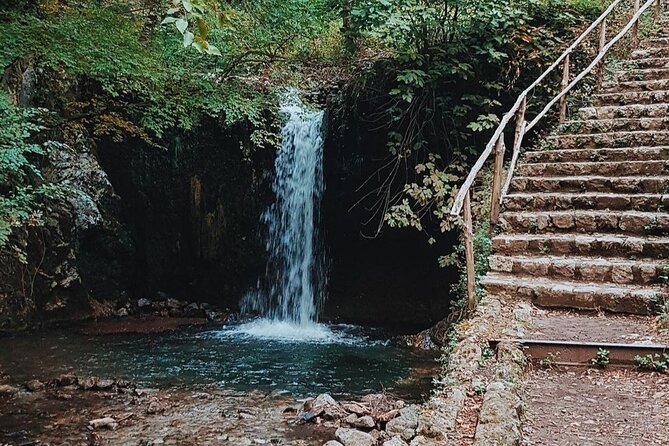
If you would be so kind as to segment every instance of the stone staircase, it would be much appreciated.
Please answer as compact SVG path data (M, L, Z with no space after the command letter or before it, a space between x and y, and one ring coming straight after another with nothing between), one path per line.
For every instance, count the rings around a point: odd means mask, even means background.
M497 235L493 239L493 254L490 259L490 271L482 282L488 293L514 300L528 300L544 311L535 326L528 329L527 339L588 344L595 353L601 348L623 343L661 346L669 344L654 328L655 315L668 292L661 280L669 263L669 27L665 26L663 31L644 41L627 62L592 98L592 106L579 110L578 119L563 124L558 135L548 137L542 149L524 152L504 202ZM630 317L601 317L601 311ZM562 358L569 362L584 362L584 358ZM565 319L565 311L574 313Z

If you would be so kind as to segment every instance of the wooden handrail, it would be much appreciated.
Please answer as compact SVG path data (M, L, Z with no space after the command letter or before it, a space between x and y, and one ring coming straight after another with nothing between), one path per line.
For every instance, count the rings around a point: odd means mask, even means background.
M507 114L505 114L485 149L471 170L455 199L450 214L457 217L461 212L466 193L472 185L481 169L489 157L497 141L502 134L507 124L519 109L521 104L535 88L563 62L590 34L594 30L608 17L623 0L614 0L601 16L596 20L574 41L570 47L566 49L556 61L548 68L528 87L523 91Z
M520 95L512 107L503 117L488 144L472 168L455 198L450 213L453 217L463 213L463 226L466 260L468 309L472 312L475 305L475 289L473 239L473 222L471 206L471 188L482 168L494 150L496 154L492 182L490 218L490 230L493 231L499 217L501 203L508 192L515 168L517 164L524 137L550 110L556 103L560 101L560 122L566 121L567 113L566 95L584 78L597 67L597 84L601 85L606 55L615 45L631 31L633 49L638 45L638 32L640 17L655 4L655 20L660 18L662 0L648 0L641 6L639 0L634 0L634 12L632 17L619 33L606 44L606 30L607 18L623 0L614 0L599 18L593 22L551 66L546 70L528 87ZM564 63L561 84L561 92L547 104L537 116L529 123L525 120L529 93L560 65ZM600 25L598 54L588 67L576 76L573 81L569 82L570 68L570 55L583 41L588 35ZM508 124L515 115L516 119L512 159L504 186L500 190L504 150L504 132Z
M648 0L636 13L630 21L602 50L588 67L584 70L565 88L551 101L545 106L541 113L535 117L533 121L527 126L527 131L529 131L546 115L552 106L564 97L586 76L602 61L610 49L630 31L638 21L642 14L652 6L658 0Z

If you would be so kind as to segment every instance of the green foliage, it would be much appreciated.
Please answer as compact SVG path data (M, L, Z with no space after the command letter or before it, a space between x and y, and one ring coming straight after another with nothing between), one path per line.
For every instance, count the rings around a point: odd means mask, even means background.
M591 359L591 364L602 369L607 367L610 363L610 359L609 357L610 353L608 350L599 348L597 353L595 357Z
M508 2L461 0L357 0L351 2L351 29L359 47L374 48L388 57L373 76L386 80L379 88L389 96L386 111L389 157L397 159L377 175L391 178L382 185L381 198L371 212L382 210L390 227L412 227L428 233L436 227L444 231L452 226L445 211L451 206L455 188L469 169L471 162L484 148L490 133L496 127L505 104L556 57L579 27L588 22L601 11L602 2L598 0L513 0ZM409 173L405 181L394 175L399 167L406 167Z
M82 118L77 121L92 127L96 136L108 135L118 140L131 136L151 140L160 139L167 129L178 128L188 130L200 124L205 117L223 118L226 124L246 123L263 133L269 130L267 110L276 107L275 85L285 86L299 81L297 65L302 55L311 51L317 36L331 32L332 12L327 9L324 0L266 0L259 2L235 2L221 9L212 1L180 1L178 11L172 11L169 17L183 16L188 23L182 34L172 32L178 21L161 25L150 12L151 1L138 10L132 2L83 0L72 5L28 14L0 6L0 70L21 58L31 57L44 79L52 78L56 96L64 103L56 104L58 114ZM68 90L77 84L84 84L87 97L67 102ZM203 51L184 51L184 43Z
M13 230L20 227L41 225L43 206L48 200L60 198L62 190L57 186L44 181L38 165L39 160L46 156L52 143L41 145L30 142L31 136L42 129L35 122L43 111L37 110L19 109L12 106L5 95L0 94L0 248L5 248L10 241Z
M488 360L494 357L494 352L487 344L483 344L482 346L481 344L481 354L477 361L479 366L482 367L485 365Z
M669 353L665 353L661 355L657 354L653 355L651 354L644 356L635 356L634 360L638 367L642 370L654 371L661 372L665 372L669 367Z

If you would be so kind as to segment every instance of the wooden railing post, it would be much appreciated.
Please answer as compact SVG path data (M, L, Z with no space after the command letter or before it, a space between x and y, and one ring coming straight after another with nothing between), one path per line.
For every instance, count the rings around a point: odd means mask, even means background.
M504 134L502 133L496 144L493 171L490 208L490 233L492 234L499 220L500 208L500 201L502 177L504 155L505 151Z
M607 22L605 18L601 23L598 53L601 53L606 45L606 37L607 29L606 31ZM596 85L597 90L601 89L603 81L605 68L606 59L602 59L601 63L599 65L597 70Z
M564 60L562 81L561 84L561 91L563 91L569 86L570 68L570 54L567 54ZM567 97L565 94L560 100L560 107L559 122L562 123L566 120L567 114Z
M463 229L464 233L464 242L466 265L467 306L469 314L471 314L475 308L476 304L475 287L475 267L473 241L473 230L472 213L470 196L470 192L467 190L463 205L463 211L464 225Z
M639 20L636 20L632 28L631 33L632 44L632 49L636 49L638 47L639 41ZM640 7L640 0L635 0L634 3L634 14L635 14L639 11Z
M656 23L659 22L661 15L661 0L656 0L656 2L654 8L654 19Z
M524 97L521 103L517 117L514 135L514 143L513 148L520 148L520 144L522 136L521 134L523 130L523 124L525 121L525 115L527 107L527 97Z

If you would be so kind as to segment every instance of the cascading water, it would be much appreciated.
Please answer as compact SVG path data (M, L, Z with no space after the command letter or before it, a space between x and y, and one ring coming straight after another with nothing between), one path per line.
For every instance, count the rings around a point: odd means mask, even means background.
M323 297L325 286L324 257L319 238L319 209L324 189L323 168L323 144L321 130L323 111L307 111L294 92L290 92L279 110L287 117L282 132L283 142L275 162L276 174L273 187L275 201L262 216L268 230L266 245L268 260L265 277L260 280L257 289L242 300L242 312L247 313L259 313L263 319L246 325L246 331L253 334L275 337L323 337L328 330L317 324L318 307Z

